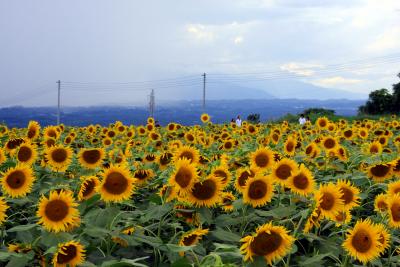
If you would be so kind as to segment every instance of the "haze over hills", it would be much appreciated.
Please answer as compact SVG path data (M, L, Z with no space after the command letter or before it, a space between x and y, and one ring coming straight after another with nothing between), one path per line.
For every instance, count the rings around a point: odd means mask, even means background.
M297 114L310 107L317 107L330 109L334 109L338 115L356 115L358 106L364 104L364 101L358 100L310 100L288 99L246 99L242 100L213 100L207 101L206 112L210 114L213 122L218 123L228 122L239 114L245 119L250 113L260 113L262 121L276 119L288 113ZM95 106L91 107L62 107L61 122L67 125L76 126L85 126L91 124L97 124L106 125L119 120L127 124L144 124L149 114L147 107L143 106ZM166 105L156 105L155 117L163 126L172 121L187 125L200 124L200 115L203 111L201 101L177 101L171 102ZM56 123L56 117L57 111L55 107L11 107L0 109L0 123L4 123L11 127L25 127L30 120L37 120L44 126Z
M366 99L368 95L338 89L326 88L307 83L297 80L270 80L259 82L252 82L251 80L232 83L223 81L211 80L206 85L206 91L207 99L212 100L228 100L251 99L271 99L275 98L282 99L315 99L319 100L338 99L348 99L355 100ZM202 93L202 84L196 84L183 87L177 87L172 89L168 88L168 90L154 88L156 93L156 97L161 100L196 100L201 99Z

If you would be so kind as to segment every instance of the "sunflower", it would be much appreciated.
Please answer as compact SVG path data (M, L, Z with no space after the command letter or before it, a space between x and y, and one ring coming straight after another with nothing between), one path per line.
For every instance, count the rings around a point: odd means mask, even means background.
M36 121L30 121L27 128L27 138L31 140L33 140L35 139L39 136L40 132L40 124Z
M157 158L155 154L151 153L149 153L145 155L144 160L145 163L150 163L155 162Z
M329 136L327 136L322 139L321 144L324 149L328 151L335 150L337 148L338 144L336 138Z
M153 170L151 169L139 169L135 171L133 176L138 184L143 184L152 179L155 175Z
M286 185L289 177L291 176L292 172L296 172L298 170L297 163L293 160L285 158L283 158L274 165L272 169L272 178L273 178L275 182L277 182L282 185Z
M43 133L46 138L49 138L58 139L59 135L59 133L57 129L57 127L53 126L49 126L45 128Z
M336 185L342 193L343 194L341 198L343 201L344 205L344 209L351 209L354 207L359 205L359 198L360 200L359 194L360 192L358 188L353 185L348 181L340 180L339 179Z
M24 197L31 192L33 183L35 179L32 168L27 165L17 165L16 167L8 169L6 173L3 176L1 180L2 188L4 193L13 198L17 198Z
M195 229L183 234L179 242L179 246L193 246L197 244L202 238L203 236L208 234L209 230L208 229L204 229L198 228L199 229ZM184 252L180 252L178 253L182 256L184 256Z
M375 211L380 212L386 212L388 209L388 204L387 199L388 201L388 196L385 194L381 193L375 197L374 203L374 207Z
M380 163L372 166L368 167L367 172L369 177L373 179L376 182L381 182L391 177L393 173L392 171L392 167L390 164Z
M191 163L189 159L183 158L184 159L179 159L174 163L175 167L175 171L172 174L169 179L169 185L175 187L178 191L180 193L186 194L192 190L194 184L197 182L198 178L197 170L195 165Z
M159 167L161 170L165 170L168 166L172 160L173 154L169 152L164 152L158 156L157 160Z
M7 141L4 148L8 153L13 154L18 147L23 143L25 142L24 139L20 138L12 138Z
M317 157L320 153L320 149L316 143L314 142L311 143L307 146L305 150L305 154L311 158L313 158Z
M45 152L46 158L51 169L55 171L60 171L62 172L66 170L70 164L72 159L72 155L73 153L71 148L62 146L61 145L58 145L47 148Z
M251 153L250 160L252 168L256 168L261 170L265 170L269 168L273 165L274 161L274 155L273 151L272 151L267 148L259 147L255 152Z
M354 137L355 133L354 129L350 128L347 128L343 130L342 135L345 139L350 140L352 140Z
M319 221L322 219L320 208L318 206L314 208L312 213L311 214L308 218L305 224L303 231L303 233L309 233L310 231L314 226L319 227L320 225Z
M6 202L4 198L2 197L0 197L0 225L4 223L6 220L6 216L7 218L6 212L9 207Z
M210 121L210 117L207 113L203 113L200 118L202 119L200 120L204 123L206 123Z
M109 165L111 166L103 171L101 183L96 187L96 191L100 193L101 199L107 202L120 202L126 200L130 198L133 192L135 179L131 177L129 170L122 166Z
M284 145L284 150L285 154L290 156L294 156L296 147L297 145L297 140L291 136L289 136L286 141Z
M76 241L69 241L69 242L58 244L58 249L53 258L53 265L56 267L65 267L67 266L74 267L81 264L85 261L85 251L84 247L80 242Z
M102 144L107 147L108 146L110 146L113 142L114 141L110 138L107 137L102 140Z
M319 129L322 130L327 128L329 121L326 117L320 117L316 120L316 124Z
M253 178L248 180L245 186L243 193L243 202L251 205L254 207L262 206L271 201L273 194L274 189L271 176L263 176L259 174Z
M165 199L166 202L170 202L171 201L176 197L177 197L177 193L175 187L170 186L166 185L163 185L159 191L158 194L161 198Z
M7 158L4 152L4 151L0 146L0 165L5 162Z
M339 211L333 219L336 223L337 228L338 227L342 225L350 223L352 217L351 213L349 209L344 209L340 211Z
M36 213L39 218L38 223L43 225L46 230L51 231L57 232L70 230L80 222L79 212L77 208L78 204L74 200L72 192L68 191L60 190L59 192L55 191L51 191L49 198L42 196L39 201L37 213Z
M100 166L101 166L102 162L104 159L105 154L104 149L100 148L84 148L86 149L81 149L79 153L78 154L78 158L79 162L82 166L87 168L90 169L94 169Z
M382 145L377 141L373 141L375 142L370 143L367 148L367 153L370 154L382 154L382 149L383 151Z
M213 168L213 170L211 172L212 175L220 178L221 180L221 182L224 187L228 185L230 182L231 178L231 174L225 164L223 164Z
M379 241L380 238L379 227L377 227L368 219L364 220L359 220L356 224L353 229L349 230L349 231L343 244L344 249L354 258L362 262L364 265L369 262L377 258L382 250L382 245Z
M175 152L173 157L173 161L176 162L177 160L185 158L189 160L191 162L189 163L197 164L199 163L199 159L200 155L199 151L195 148L193 147L184 145L184 146L179 147Z
M269 223L259 226L254 234L245 237L241 239L242 245L240 249L242 254L244 254L244 261L248 261L250 259L252 262L254 256L258 256L263 257L268 264L272 266L272 262L280 259L290 252L292 246L295 240L295 238L289 235L287 229L282 226L273 226L271 221Z
M220 203L222 199L221 198L223 187L220 177L210 175L209 177L202 181L195 182L192 189L186 196L187 201L196 207L200 207L204 206L208 207L212 207Z
M367 128L360 128L358 131L358 135L361 139L365 139L364 140L368 138L369 132Z
M343 194L340 190L336 185L332 183L326 184L321 184L318 190L314 194L314 198L316 203L320 210L323 217L328 219L335 220L335 216L344 208Z
M96 194L96 190L95 189L100 183L99 179L95 176L90 176L88 177L84 177L79 190L78 196L78 200L81 201L89 199Z
M233 211L234 208L233 203L236 199L236 197L230 192L223 192L222 195L222 209L227 212L229 212Z
M392 166L392 170L395 176L400 178L400 158L398 158L394 160L391 163ZM1 163L1 158L0 160L0 165Z
M301 164L297 171L292 172L290 177L288 178L287 182L287 186L295 193L305 196L313 192L314 191L315 183L314 178L310 170L305 167L304 164Z
M381 250L380 254L383 254L387 248L388 249L390 246L390 240L391 236L390 234L384 225L380 223L374 225L377 227L380 236L378 241L381 243Z
M254 177L256 173L254 170L248 168L242 167L238 169L237 168L236 174L235 187L238 192L243 192L247 181L250 178Z

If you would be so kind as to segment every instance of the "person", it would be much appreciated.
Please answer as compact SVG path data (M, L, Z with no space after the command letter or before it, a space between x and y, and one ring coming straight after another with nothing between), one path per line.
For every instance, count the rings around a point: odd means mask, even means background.
M236 121L236 125L239 127L241 127L242 121L240 117L240 115L238 115Z
M301 114L299 120L300 125L304 125L306 122L306 117L305 119L304 114Z
M310 117L308 115L306 118L306 122L309 123L311 123Z

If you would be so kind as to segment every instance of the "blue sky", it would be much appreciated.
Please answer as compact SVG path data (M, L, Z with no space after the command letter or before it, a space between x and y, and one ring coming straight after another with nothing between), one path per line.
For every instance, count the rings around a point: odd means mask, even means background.
M306 0L204 0L200 1L186 0L152 1L116 0L1 0L0 5L0 78L1 106L15 104L38 105L53 105L56 89L55 80L87 82L113 81L117 82L157 80L192 75L199 75L204 72L222 74L263 73L287 73L302 81L329 88L336 88L366 94L371 90L389 86L397 81L395 76L400 70L399 57L392 58L400 53L400 0L345 0L328 1ZM128 97L135 100L145 99L147 92L116 92L85 95L79 94L79 88L74 88L78 91L65 92L64 105L106 103L111 97L115 103L122 102ZM363 63L354 65L354 61L363 59ZM111 85L101 84L102 88L108 87L113 90ZM97 89L93 86L84 88L88 90Z

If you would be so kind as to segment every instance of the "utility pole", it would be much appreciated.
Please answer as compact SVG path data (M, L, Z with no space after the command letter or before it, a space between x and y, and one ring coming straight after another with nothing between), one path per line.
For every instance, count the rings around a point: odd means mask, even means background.
M206 73L203 73L202 77L203 75L203 102L202 104L203 112L205 112L205 105L206 89Z
M149 105L150 116L154 118L155 104L155 98L154 89L151 90Z
M60 123L60 94L61 86L61 82L59 79L56 83L58 84L58 103L57 118L57 125L61 124Z

